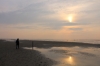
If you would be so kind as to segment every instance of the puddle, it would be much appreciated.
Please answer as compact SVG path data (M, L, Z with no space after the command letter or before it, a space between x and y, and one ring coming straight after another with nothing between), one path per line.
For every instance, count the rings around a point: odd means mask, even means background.
M47 49L43 49L42 47L42 49L34 47L34 49L39 51L47 57L57 61L60 63L56 65L53 66L67 66L65 65L72 66L89 66L87 65L95 66L99 66L100 65L99 60L100 62L100 52L99 54L100 50L100 49L91 47L87 48L84 48L76 46L77 47L54 47Z
M32 49L39 51L40 52L47 57L54 60L58 62L58 64L53 66L100 66L100 48L96 48L92 47L85 48L76 46L74 47L59 47L45 48L39 48L35 47ZM25 49L30 49L30 50L33 48L26 48L28 47L24 48Z

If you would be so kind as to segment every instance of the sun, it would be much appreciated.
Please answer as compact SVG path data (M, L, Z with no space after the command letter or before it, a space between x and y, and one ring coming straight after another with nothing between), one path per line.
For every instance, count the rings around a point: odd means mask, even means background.
M68 19L69 22L72 22L73 17L71 16L69 16Z

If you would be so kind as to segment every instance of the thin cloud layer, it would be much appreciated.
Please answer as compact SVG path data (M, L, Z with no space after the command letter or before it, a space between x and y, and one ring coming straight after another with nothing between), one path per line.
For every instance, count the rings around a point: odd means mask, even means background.
M92 1L88 0L52 0L54 1L50 0L29 0L31 1L25 0L8 0L10 1L6 0L0 0L0 24L4 26L1 26L1 28L12 28L19 29L23 30L22 29L26 30L31 29L35 30L40 29L46 29L45 32L48 28L48 30L52 30L53 32L53 30L58 31L58 30L63 31L65 28L63 28L64 26L68 27L73 26L81 26L78 28L66 28L67 29L65 30L72 31L77 31L89 29L90 31L90 27L94 28L95 27L95 29L92 29L95 31L98 27L97 28L94 26L97 26L100 24L100 18L99 20L100 14L100 7L99 9L100 3L99 5L100 1L98 0L90 0ZM71 23L67 18L71 16L72 18ZM89 26L88 27L88 28L85 27ZM77 35L77 33L74 34ZM73 32L72 34L74 35ZM6 26L8 27L5 27ZM10 27L11 26L13 27Z

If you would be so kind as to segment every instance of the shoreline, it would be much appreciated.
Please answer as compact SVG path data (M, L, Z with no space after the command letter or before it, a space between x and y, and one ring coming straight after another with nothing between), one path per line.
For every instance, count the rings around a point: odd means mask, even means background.
M26 39L19 39L22 41L42 41L49 42L47 41L52 42L72 42L83 43L96 44L100 44L100 39L75 39L69 40L71 39L64 41L66 40L62 41L64 40L38 40ZM11 41L15 41L17 39L0 39L1 40Z
M9 41L3 42L5 41L0 40L0 65L3 66L51 66L57 63L56 62L56 61L53 60L48 58L43 55L38 51L34 50L29 50L21 48L27 45L28 44L26 44L23 45L23 42L21 46L20 44L20 49L16 49L15 46L16 46L14 42L7 42Z
M31 48L30 47L32 48L32 41L30 40L20 40L20 49L17 49L16 51L16 46L15 41L11 42L13 41L0 40L0 62L1 60L0 65L3 66L51 66L57 63L57 62L51 59L47 58L38 51L30 49L23 49L23 47L27 47ZM45 48L58 47L73 47L77 46L84 47L91 47L100 48L100 44L94 44L86 43L72 42L66 42L52 41L33 41L33 47L41 48Z
M28 47L32 47L32 42L35 48L36 47L40 47L38 48L43 47L43 49L45 44L49 46L47 47L54 47L52 46L59 47L64 47L62 46L69 47L77 46L84 47L93 47L100 48L100 44L94 44L90 43L76 42L72 42L58 41L47 41L33 40L20 40L20 44L23 46ZM15 43L15 42L14 38L13 41L0 40L0 41L7 42Z

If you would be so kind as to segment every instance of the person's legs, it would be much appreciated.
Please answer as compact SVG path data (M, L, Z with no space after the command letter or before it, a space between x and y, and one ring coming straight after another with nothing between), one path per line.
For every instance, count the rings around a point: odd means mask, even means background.
M18 45L18 50L19 48L19 43Z
M17 48L17 43L16 45L16 50Z

